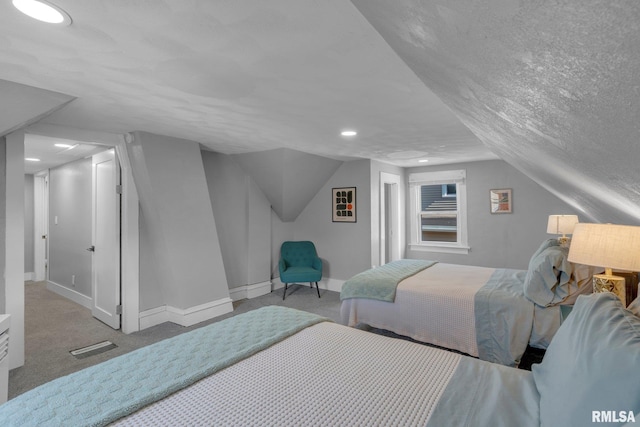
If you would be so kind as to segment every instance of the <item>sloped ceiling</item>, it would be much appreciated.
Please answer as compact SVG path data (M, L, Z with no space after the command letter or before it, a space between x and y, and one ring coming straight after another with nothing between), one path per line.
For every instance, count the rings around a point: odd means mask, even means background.
M274 211L285 222L294 221L310 201L334 173L343 162L341 161L306 153L296 150L283 148L260 152L231 155L246 172L251 176L270 202Z
M452 0L353 0L354 4L394 50L417 75L489 149L549 190L586 213L589 218L603 222L640 224L640 33L640 1L536 1L496 0L490 1Z
M74 95L78 99L45 120L49 124L120 134L138 130L195 141L216 152L233 154L288 148L337 159L370 158L413 167L425 155L434 164L497 158L456 117L400 59L348 0L246 0L224 1L186 0L123 1L103 0L54 0L72 16L73 23L66 27L51 26L24 16L7 0L0 3L0 79ZM356 138L341 138L340 131L351 127L360 132ZM0 109L10 105L11 99L0 91Z
M59 0L74 20L69 27L50 27L20 14L8 1L0 2L0 101L2 133L43 118L44 123L121 134L137 129L198 142L209 149L230 155L286 148L338 159L370 158L403 166L415 166L419 158L428 157L433 165L500 157L585 213L586 218L604 222L640 224L640 173L639 169L640 105L640 1L568 0L554 1L478 0L292 0L213 2L199 0L139 2L114 2L110 0ZM64 95L51 105L21 94L30 92ZM338 131L355 126L360 132L356 138L341 138ZM32 112L12 117L23 100ZM75 97L74 101L55 111L56 105ZM29 91L13 91L14 84Z
M0 137L5 135L30 124L34 123L75 99L73 96L33 87L4 80L0 80Z

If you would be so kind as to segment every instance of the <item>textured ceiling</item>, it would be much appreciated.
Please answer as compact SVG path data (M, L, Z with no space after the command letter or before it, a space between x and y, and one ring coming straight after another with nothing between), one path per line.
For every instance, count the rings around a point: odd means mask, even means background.
M73 97L66 95L19 84L12 82L0 80L0 135L4 135L38 121L42 118L47 116L57 109L62 107L73 100Z
M197 141L212 150L232 154L287 148L339 159L366 157L411 167L423 156L435 164L500 157L593 219L603 222L640 224L640 103L640 1L563 0L559 1L478 0L343 0L203 1L160 1L56 0L74 19L72 26L59 28L46 26L21 15L6 1L0 3L0 79L78 98L43 120L52 124L117 133L140 130ZM22 97L0 87L0 110L6 114ZM343 128L356 128L361 134L348 140L337 135Z
M640 224L640 8L639 1L539 1L495 0L491 1L451 0L418 1L414 0L353 0L356 6L398 54L431 90L441 98L487 147L549 190L585 212L589 218L604 222Z
M194 0L172 1L55 0L74 20L69 27L55 27L32 20L14 9L8 0L0 3L0 79L64 93L78 98L44 120L48 123L119 134L139 130L196 141L215 151L230 154L289 148L338 159L371 158L401 165L416 165L418 158L428 157L432 164L496 158L420 80L394 52L348 0L275 0L260 3L253 0L217 1ZM349 139L339 136L340 130L354 127L360 135ZM0 109L9 108L12 99L1 94Z

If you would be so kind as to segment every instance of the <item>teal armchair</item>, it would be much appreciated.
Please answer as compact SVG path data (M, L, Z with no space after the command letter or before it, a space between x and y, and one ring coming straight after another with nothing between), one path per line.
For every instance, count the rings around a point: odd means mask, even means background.
M316 286L319 299L320 295L318 286L318 282L322 277L322 262L317 255L316 249L313 243L309 241L285 241L281 247L279 265L280 280L285 284L283 299L284 301L289 283L305 282L309 282L311 287L314 282Z

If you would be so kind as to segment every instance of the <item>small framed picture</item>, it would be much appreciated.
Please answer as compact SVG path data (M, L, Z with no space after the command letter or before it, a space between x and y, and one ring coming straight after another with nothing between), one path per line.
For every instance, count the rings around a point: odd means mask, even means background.
M356 223L356 187L344 187L342 188L332 188L332 222L347 222Z
M493 214L512 213L512 189L491 189L490 192L490 212Z

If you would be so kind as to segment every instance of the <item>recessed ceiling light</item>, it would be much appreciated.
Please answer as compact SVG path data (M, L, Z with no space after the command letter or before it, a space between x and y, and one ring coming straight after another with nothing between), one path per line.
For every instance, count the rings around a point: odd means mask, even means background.
M352 130L344 130L346 131L342 131L341 134L343 136L353 136L357 135L357 132Z
M13 5L21 12L33 18L44 22L56 24L70 25L72 21L70 16L63 10L59 7L45 0L12 0Z
M37 162L38 162L41 160L37 158L25 158L26 161Z
M60 143L56 143L55 146L61 148L73 148L74 146L75 145Z
M428 159L421 159L417 161L420 163L425 163L429 161Z

